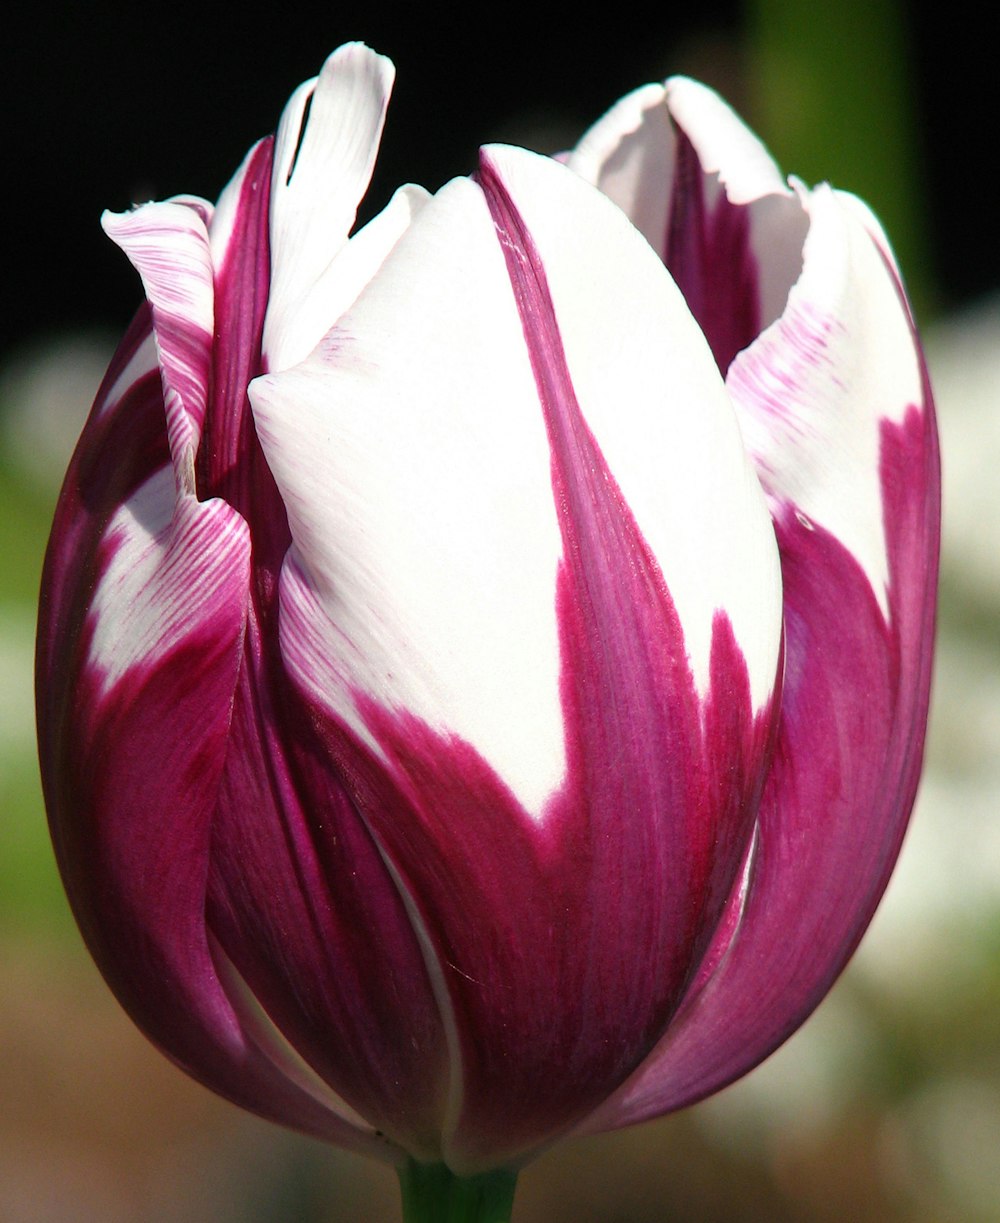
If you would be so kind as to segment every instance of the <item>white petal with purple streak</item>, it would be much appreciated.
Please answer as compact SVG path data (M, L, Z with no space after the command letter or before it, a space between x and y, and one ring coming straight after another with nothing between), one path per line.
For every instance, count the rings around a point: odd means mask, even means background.
M150 478L110 519L101 545L104 567L93 594L89 614L94 624L88 659L99 673L105 693L134 667L154 667L187 636L218 598L231 593L233 565L242 563L248 540L245 522L221 501L198 502L188 496L176 502L173 470L167 466Z
M688 77L671 77L666 83L666 103L672 118L693 144L704 172L709 175L717 174L730 202L734 204L747 204L767 194L791 194L777 166L765 147L728 105L710 88Z
M759 710L773 691L781 617L781 583L773 532L753 468L747 459L732 408L705 340L674 283L620 214L560 167L510 149L492 148L485 152L507 187L541 253L558 318L561 339L581 410L664 576L678 612L699 692L707 694L713 613L722 608L728 615L748 663L755 709ZM573 217L572 239L565 237L566 217ZM580 248L589 250L586 261L577 257Z
M437 729L467 738L500 772L530 809L538 812L564 772L554 593L560 546L551 493L548 449L532 376L499 244L478 187L461 179L427 203L366 291L309 360L284 374L256 380L250 392L261 442L284 498L296 546L283 578L283 649L300 682L365 736L350 690L355 687L386 706L408 710Z
M854 207L826 186L801 196L810 219L802 276L791 291L785 313L733 362L727 381L747 444L775 513L785 513L789 505L807 521L823 526L857 558L885 611L888 566L883 526L879 460L881 422L901 422L909 405L923 401L919 364L914 361L909 319L884 259Z
M213 270L207 225L212 213L211 205L194 197L177 197L171 201L148 203L130 212L119 214L105 213L102 218L104 229L126 254L141 276L146 296L153 308L154 330L161 371L168 436L179 478L191 492L194 486L193 465L207 402L211 343L214 329Z
M549 443L503 256L478 187L459 180L428 203L367 290L310 360L285 374L256 380L250 391L261 441L288 508L295 547L283 580L283 649L299 681L364 735L351 693L353 688L472 743L531 811L539 813L565 770L555 603L556 570L561 550L553 504ZM747 659L756 708L772 691L780 632L780 581L769 519L712 356L668 275L616 208L558 164L510 150L492 153L533 227L552 287L570 368L585 415L661 567L679 611L697 684L706 692L713 613L725 610ZM592 256L578 259L581 242Z
M586 180L596 186L622 209L655 250L662 254L669 216L674 167L675 137L666 103L666 90L662 84L650 84L628 94L584 134L577 146L568 154L565 164Z

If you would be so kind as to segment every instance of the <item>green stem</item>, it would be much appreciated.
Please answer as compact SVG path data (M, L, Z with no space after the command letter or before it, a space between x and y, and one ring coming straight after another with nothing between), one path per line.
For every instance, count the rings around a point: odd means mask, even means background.
M411 1160L399 1170L403 1207L404 1223L510 1223L517 1173L503 1169L466 1178L458 1178L443 1164L422 1164Z

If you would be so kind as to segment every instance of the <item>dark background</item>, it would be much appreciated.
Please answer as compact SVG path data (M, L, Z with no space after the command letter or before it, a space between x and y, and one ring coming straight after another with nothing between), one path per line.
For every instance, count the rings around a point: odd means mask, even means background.
M126 261L103 236L98 221L102 208L121 209L138 200L187 191L214 199L254 139L273 129L286 97L340 42L360 37L396 60L398 75L379 167L366 212L386 201L394 185L410 179L434 189L449 177L473 169L477 144L530 133L539 122L572 138L626 90L679 68L694 70L709 47L707 76L725 76L730 60L737 79L747 16L734 0L659 6L657 22L641 21L634 6L619 6L588 19L583 6L563 11L543 6L467 5L436 11L423 4L282 5L242 10L213 3L40 3L10 8L0 40L0 86L5 126L6 263L0 358L15 344L82 326L120 330L140 298L138 284ZM918 156L922 162L929 270L940 308L958 304L1000 285L996 190L990 182L1000 141L994 41L953 5L903 8L910 45ZM739 83L718 81L739 106Z

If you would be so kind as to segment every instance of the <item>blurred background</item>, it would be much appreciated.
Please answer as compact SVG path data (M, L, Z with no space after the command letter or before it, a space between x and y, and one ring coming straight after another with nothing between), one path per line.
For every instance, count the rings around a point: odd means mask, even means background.
M862 949L834 992L799 1034L748 1079L691 1111L620 1134L561 1144L522 1175L514 1223L662 1223L667 1220L991 1223L1000 1219L1000 557L1000 240L990 175L1000 137L994 46L962 9L844 0L838 6L777 0L661 6L657 23L640 23L630 9L585 22L577 10L466 5L438 14L420 5L285 6L263 23L220 5L34 2L0 50L7 180L0 366L0 1223L362 1223L399 1218L393 1175L246 1117L175 1072L130 1026L91 966L66 908L49 849L35 766L31 685L34 610L42 553L63 468L113 345L139 300L138 279L98 228L100 209L185 191L215 197L254 139L272 129L287 96L339 42L360 37L395 58L399 75L378 170L363 216L383 206L396 183L413 179L431 188L474 167L477 144L505 139L550 152L567 146L621 93L679 70L714 84L760 132L786 170L859 192L885 220L917 304L937 393L945 463L944 578L937 680L925 780L898 872Z

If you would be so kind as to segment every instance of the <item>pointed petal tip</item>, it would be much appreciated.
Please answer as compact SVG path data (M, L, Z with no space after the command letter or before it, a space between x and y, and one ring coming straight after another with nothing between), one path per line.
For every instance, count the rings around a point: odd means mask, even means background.
M694 145L703 169L708 174L718 174L731 204L748 204L766 195L790 195L791 191L774 160L764 145L724 99L712 88L685 76L673 76L665 84L667 106L672 118Z
M355 224L358 205L368 189L376 159L395 72L392 62L359 43L339 47L325 62L318 77L297 89L284 110L276 137L272 186L270 229L272 284L263 345L271 368L288 367L308 352L319 338L308 325L308 302L318 282L344 247Z

